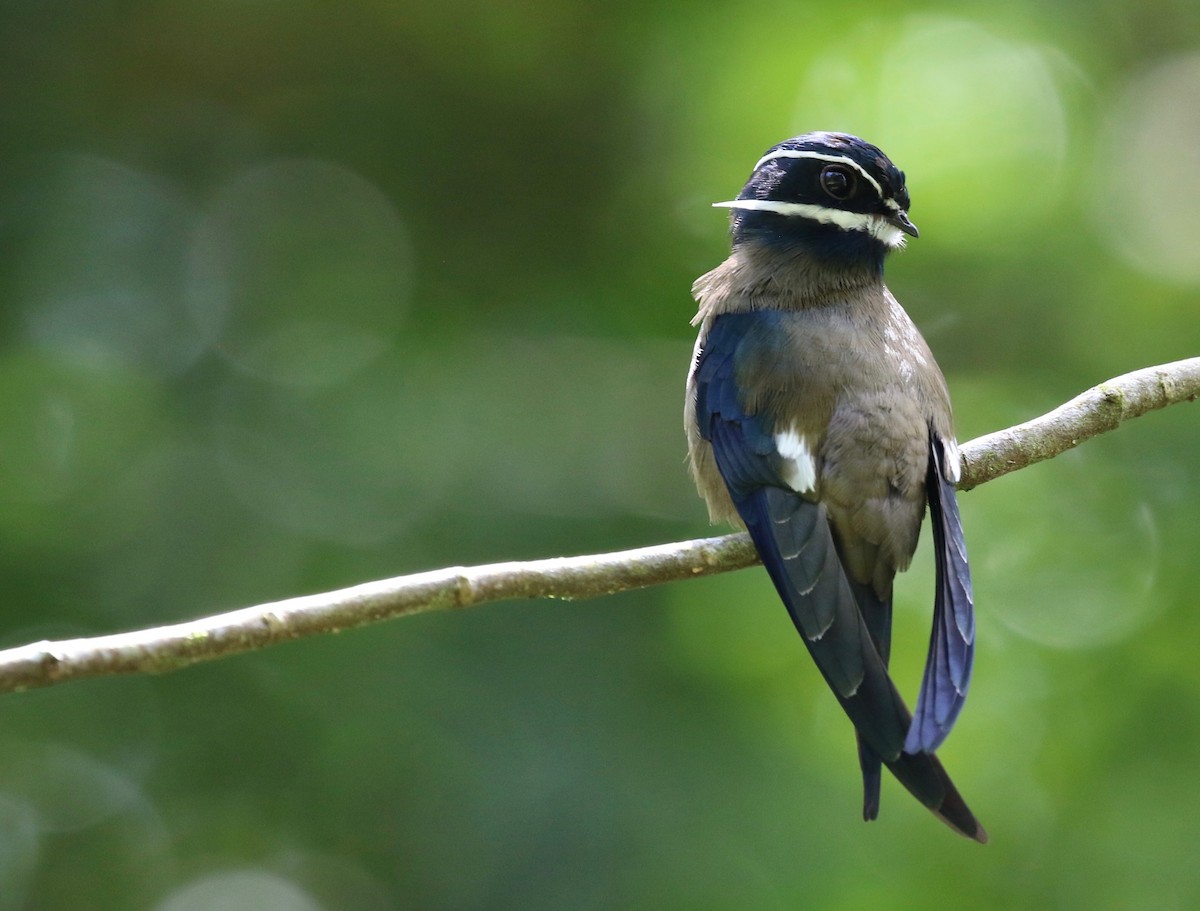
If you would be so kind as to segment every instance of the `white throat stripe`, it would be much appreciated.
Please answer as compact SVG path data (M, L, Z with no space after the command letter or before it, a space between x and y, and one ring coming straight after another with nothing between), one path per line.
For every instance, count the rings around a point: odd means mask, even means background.
M844 230L865 232L890 247L897 248L904 246L905 240L903 232L879 215L853 212L810 204L757 199L746 199L714 203L713 207L770 212L785 216L797 216L821 223L834 225Z
M761 158L756 164L753 170L757 171L762 165L772 160L782 158L807 159L843 164L853 168L873 187L881 200L892 201L887 200L879 183L858 163L849 157L802 150L777 150Z

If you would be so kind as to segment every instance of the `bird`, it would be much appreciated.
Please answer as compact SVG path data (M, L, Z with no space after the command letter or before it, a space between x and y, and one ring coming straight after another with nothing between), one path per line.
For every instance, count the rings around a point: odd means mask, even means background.
M967 837L986 844L987 835L934 753L950 732L965 702L973 667L975 643L974 599L964 535L955 493L962 467L946 381L920 332L884 283L884 258L920 233L912 220L905 174L877 147L851 134L813 131L786 140L765 151L736 199L713 204L730 210L731 253L726 260L693 282L698 334L686 386L685 426L690 470L712 521L744 526L812 659L855 728L864 791L863 820L879 816L882 765L940 820ZM936 569L932 633L915 712L911 715L889 674L894 576L910 566L928 505Z

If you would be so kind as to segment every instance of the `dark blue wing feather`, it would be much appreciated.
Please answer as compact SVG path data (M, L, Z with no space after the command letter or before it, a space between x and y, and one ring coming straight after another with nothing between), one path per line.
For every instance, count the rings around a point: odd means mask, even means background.
M842 569L823 505L809 501L788 489L779 472L780 461L775 449L773 423L769 415L748 413L738 384L737 363L756 356L755 345L779 335L773 325L763 325L779 318L775 313L754 311L723 315L710 326L696 369L696 415L701 435L711 443L717 467L781 597L828 683L842 699L855 698L867 677L871 678L870 690L877 689L877 678L888 679ZM855 720L878 753L895 757L906 729L897 727L895 708L874 718L869 711L858 711Z
M927 487L934 543L937 582L930 647L914 718L905 743L905 752L931 752L937 749L949 734L965 702L973 667L975 635L973 594L965 541L953 483L947 480L944 468L947 455L945 442L931 432Z
M771 416L747 411L737 377L739 359L765 355L753 346L772 343L779 315L768 310L721 315L710 326L695 368L695 415L701 436L711 444L717 468L775 586L817 666L858 732L866 793L863 815L873 819L878 810L880 762L885 763L896 777L917 798L954 829L983 842L987 838L935 756L901 752L912 719L888 675L885 656L890 644L890 610L873 593L865 606L844 572L824 506L790 490L782 479ZM869 628L864 611L875 625Z
M766 486L783 484L778 471L772 425L767 416L746 414L735 375L737 358L744 355L743 344L763 317L759 312L726 314L714 322L706 338L695 372L697 421L702 437L712 443L723 478L733 497ZM734 428L734 433L721 436L718 427Z

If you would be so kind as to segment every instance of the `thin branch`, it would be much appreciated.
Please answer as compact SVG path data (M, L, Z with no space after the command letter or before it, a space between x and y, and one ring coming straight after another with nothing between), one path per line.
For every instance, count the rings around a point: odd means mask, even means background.
M985 482L1055 456L1098 434L1113 430L1126 421L1175 403L1195 400L1200 394L1200 361L1198 357L1134 371L1097 385L1048 413L1025 423L980 437L963 447L964 467L959 489L969 490Z
M250 651L288 640L359 627L402 616L515 599L544 598L576 600L748 567L759 561L745 533L605 554L443 569L255 606L173 625L97 637L37 642L0 651L0 693L43 687L83 678L173 671L196 663ZM960 488L965 490L1060 453L1146 412L1200 396L1200 357L1133 372L1098 385L1051 412L1026 423L979 438L963 446L964 470Z
M552 598L566 600L585 599L670 581L751 566L758 559L746 535L730 536L667 544L608 554L448 568L364 584L326 593L298 597L170 625L110 635L57 641L44 641L0 651L0 693L51 685L77 679L125 674L170 672L192 664L262 648L280 642L360 627L397 617L515 599Z

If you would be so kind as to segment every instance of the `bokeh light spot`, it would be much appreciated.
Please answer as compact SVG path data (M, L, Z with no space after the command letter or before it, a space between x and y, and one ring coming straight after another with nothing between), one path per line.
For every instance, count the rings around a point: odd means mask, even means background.
M914 220L923 228L926 220L940 225L939 240L971 247L998 233L1027 231L1031 218L1049 210L1058 201L1068 136L1065 110L1051 55L1041 48L1007 39L977 24L953 18L912 16L889 28L876 22L857 30L814 61L802 85L797 104L797 130L832 129L858 133L878 144L908 174L914 205ZM1037 192L1027 192L1033 179Z
M1077 451L1058 457L1052 472L1041 466L1021 471L971 493L972 505L968 538L971 545L978 590L986 591L992 607L983 616L1030 640L1053 648L1074 649L1102 647L1130 636L1152 619L1159 602L1153 597L1161 546L1151 507L1128 492L1120 477L1098 460Z
M377 187L343 166L316 160L281 160L244 171L220 189L196 231L190 254L190 302L202 324L222 326L221 348L239 368L259 377L288 386L317 387L343 382L371 363L389 346L405 315L412 254L398 213Z
M162 373L175 373L189 366L211 341L211 333L192 319L184 300L184 251L193 216L181 190L163 179L108 160L82 155L64 155L38 206L34 242L22 282L26 329L37 345L90 361L110 361Z
M274 874L259 870L239 870L211 874L192 881L177 890L157 906L157 911L212 911L217 908L223 911L321 911L321 906L310 896L290 881Z
M55 743L40 742L10 744L5 758L0 761L0 773L9 788L19 792L38 812L38 831L55 833L79 831L105 822L133 808L146 809L149 804L139 784L124 772L77 749Z
M37 812L29 803L17 796L6 792L0 792L0 909L16 909L25 907L25 897L40 856L40 842Z
M59 521L71 504L89 500L118 482L130 462L143 450L156 428L161 392L144 377L113 366L47 357L28 353L0 360L0 534L23 545L62 535Z
M1130 264L1148 274L1192 286L1200 284L1200 70L1200 54L1193 54L1166 61L1133 79L1119 96L1101 142L1100 160L1090 196L1097 226L1106 242Z

